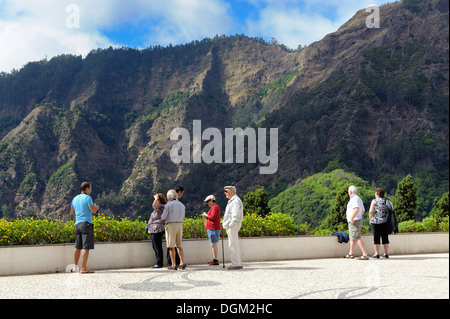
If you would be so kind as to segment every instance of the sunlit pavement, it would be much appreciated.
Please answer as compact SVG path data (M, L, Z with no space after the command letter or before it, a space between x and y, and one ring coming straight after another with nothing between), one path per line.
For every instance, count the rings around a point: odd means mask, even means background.
M185 270L152 269L148 268L108 270L97 270L92 274L64 273L37 275L0 277L0 298L65 299L84 298L109 299L113 298L134 299L301 299L309 298L338 299L356 298L367 299L379 298L384 299L449 299L449 253L439 254L404 255L378 259L362 260L340 258L336 259L297 260L261 262L244 262L244 268L240 270L229 270L221 265L217 266L199 265L188 265Z

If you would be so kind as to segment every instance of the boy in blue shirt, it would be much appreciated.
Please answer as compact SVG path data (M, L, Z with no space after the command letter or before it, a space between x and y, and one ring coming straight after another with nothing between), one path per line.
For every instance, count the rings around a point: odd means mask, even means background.
M92 191L92 185L86 181L81 184L81 194L76 196L72 201L70 212L70 214L76 216L75 225L75 233L76 237L75 241L74 264L73 273L77 270L79 258L81 254L81 264L80 273L93 273L93 271L86 268L87 261L90 249L94 249L94 232L92 220L92 215L98 212L100 206L94 204L90 195Z

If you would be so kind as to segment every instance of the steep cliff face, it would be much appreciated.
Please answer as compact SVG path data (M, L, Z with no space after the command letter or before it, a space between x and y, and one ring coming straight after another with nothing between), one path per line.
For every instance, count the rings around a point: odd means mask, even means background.
M390 189L396 186L392 178L408 172L420 172L428 167L448 173L447 166L448 156L441 157L438 153L448 155L448 10L442 1L427 1L411 12L409 3L400 2L381 7L380 29L368 29L365 24L368 14L362 9L336 32L313 44L301 52L300 59L304 61L295 80L277 108L262 125L279 127L284 137L281 141L280 162L290 163L281 169L279 176L303 176L325 169L327 165L349 167L365 178L381 181ZM292 182L292 178L286 178L286 182Z
M67 213L71 197L77 193L79 183L84 180L92 181L100 202L117 214L139 215L147 212L151 204L152 193L168 187L190 172L191 165L175 165L170 159L170 149L174 142L169 140L170 133L177 127L190 129L194 119L202 120L204 127L231 128L235 111L252 99L255 91L295 70L296 54L243 36L234 36L197 41L188 45L166 48L152 48L144 51L107 49L94 51L85 58L66 56L29 64L16 74L4 76L1 80L2 95L0 112L2 123L1 163L2 175L0 182L3 212L7 215L15 214L60 216ZM265 59L276 58L273 63ZM62 79L61 74L70 73Z
M219 195L224 184L237 184L241 194L257 185L264 185L273 197L300 179L321 171L344 168L390 189L408 172L428 177L435 188L448 186L448 0L398 2L380 8L380 29L369 29L366 25L367 13L362 9L338 30L299 52L292 52L244 36L218 37L167 48L155 47L140 51L129 49L94 50L85 58L63 55L50 60L30 63L17 73L0 76L0 180L1 212L4 216L44 214L56 217L67 214L72 196L76 195L80 183L86 180L94 182L94 197L104 210L126 215L147 217L151 207L153 193L163 192L179 183L186 187L185 202L191 212L201 208L203 198L210 193ZM260 163L233 164L175 163L170 159L170 151L175 142L168 137L176 127L185 128L192 134L194 120L201 120L202 129L217 128L223 136L226 128L279 128L278 170L276 174L260 175Z

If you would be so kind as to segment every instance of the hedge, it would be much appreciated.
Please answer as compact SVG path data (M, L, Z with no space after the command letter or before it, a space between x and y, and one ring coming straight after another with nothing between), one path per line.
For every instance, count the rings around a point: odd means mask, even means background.
M75 240L74 227L74 221L68 221L54 220L46 217L36 218L31 217L9 221L5 219L0 219L0 246L23 245L55 244L62 243L73 243ZM118 220L112 215L107 216L103 215L93 216L95 239L98 242L116 242L150 240L150 235L145 233L146 222L137 220L131 220L127 218L122 218ZM281 213L270 213L264 218L254 213L245 214L239 235L242 237L261 236L287 236L296 235L300 227L294 225L292 217ZM183 236L186 239L197 238L207 238L204 218L196 218L192 219L186 218L183 223ZM223 236L227 236L226 231Z
M0 246L73 243L75 239L73 221L54 220L46 217L36 218L35 217L12 220L0 219ZM239 237L276 236L290 236L300 234L317 234L316 230L311 230L309 224L294 225L293 216L281 213L270 213L265 217L252 213L246 213L239 233ZM143 231L147 222L125 218L118 220L113 216L98 215L93 218L95 237L96 242L116 242L149 240L150 236ZM438 221L432 217L425 218L422 222L408 221L399 223L399 232L430 232L437 231L448 232L449 216ZM184 239L207 238L204 218L196 218L192 219L186 218L183 223ZM228 235L224 230L224 236ZM327 230L327 234L332 232Z

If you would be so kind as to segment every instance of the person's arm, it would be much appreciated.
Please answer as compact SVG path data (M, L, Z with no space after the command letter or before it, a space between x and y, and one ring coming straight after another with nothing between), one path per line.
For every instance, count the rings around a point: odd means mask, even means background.
M152 207L155 211L158 207L158 198L156 194L154 197L154 201L152 205Z
M161 216L162 221L163 220L166 220L168 216L168 203L167 203L164 208L164 210Z
M355 207L353 211L353 216L352 214L351 221L350 221L353 225L354 223L354 218L358 215L359 211L359 207Z
M73 207L71 207L70 210L70 215L75 215L75 211Z
M369 224L370 222L370 221L372 218L374 210L375 202L376 201L372 200L371 205L369 211Z
M89 207L90 211L91 209L92 214L93 214L97 213L99 209L99 205L95 204L94 204L90 206Z

